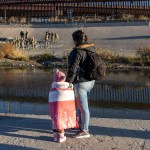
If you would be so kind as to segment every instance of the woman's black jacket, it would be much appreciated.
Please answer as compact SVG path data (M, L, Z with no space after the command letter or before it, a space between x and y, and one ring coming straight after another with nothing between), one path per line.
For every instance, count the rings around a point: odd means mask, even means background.
M66 81L72 83L76 83L90 81L87 76L86 68L88 65L88 60L86 59L87 57L87 51L93 52L97 51L95 49L94 44L92 44L86 43L74 48L69 55L68 60L68 69Z

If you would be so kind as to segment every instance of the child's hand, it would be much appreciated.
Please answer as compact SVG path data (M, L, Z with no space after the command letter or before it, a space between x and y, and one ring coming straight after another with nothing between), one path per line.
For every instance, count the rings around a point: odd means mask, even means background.
M68 88L72 89L73 88L73 84L71 83L70 82Z

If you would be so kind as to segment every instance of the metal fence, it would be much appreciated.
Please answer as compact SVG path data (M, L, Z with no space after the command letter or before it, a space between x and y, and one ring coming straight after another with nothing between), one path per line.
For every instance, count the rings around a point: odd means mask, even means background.
M83 1L75 0L23 0L3 0L1 1L0 2L0 16L6 23L6 21L11 22L13 21L18 22L18 21L23 22L44 22L59 21L66 21L66 18L70 20L71 20L75 17L84 16L94 16L94 18L97 18L97 16L106 16L110 15L115 18L123 14L141 15L150 16L150 1L148 0L91 0L81 0ZM10 17L14 17L12 18L10 20ZM83 22L83 19L79 19L82 20Z
M137 103L150 104L150 86L143 85L139 85L121 84L115 84L101 83L95 85L90 94L89 99L94 101L109 102L118 102ZM21 97L28 98L26 97L35 98L42 98L47 99L48 97L49 88L45 87L32 87L28 88L20 87L8 87L10 88L4 87L0 87L0 97Z
M96 85L92 91L90 95L90 99L93 100L97 101L110 102L122 102L133 103L137 103L150 104L150 87L148 86L141 86L123 85L115 85L99 84L101 85Z

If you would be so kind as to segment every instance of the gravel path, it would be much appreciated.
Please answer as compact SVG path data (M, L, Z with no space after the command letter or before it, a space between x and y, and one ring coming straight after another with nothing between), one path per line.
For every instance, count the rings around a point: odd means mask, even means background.
M73 131L66 130L67 141L63 143L57 143L53 142L51 127L51 121L48 115L31 115L9 114L0 114L0 149L3 150L27 150L25 149L34 150L78 150L136 150L150 150L150 112L148 111L131 110L127 109L123 110L115 109L106 109L90 108L91 114L90 127L91 139L75 139L70 136L75 132Z

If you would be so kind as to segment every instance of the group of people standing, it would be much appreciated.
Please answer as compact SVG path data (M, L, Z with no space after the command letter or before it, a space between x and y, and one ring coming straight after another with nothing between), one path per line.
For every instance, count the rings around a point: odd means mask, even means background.
M13 43L15 46L15 48L24 49L37 49L38 42L37 41L34 37L29 37L29 31L27 30L24 32L22 29L20 32L20 37L18 37L14 38ZM45 47L43 48L49 48L50 46L50 44L55 43L57 44L59 41L60 40L59 35L58 33L54 33L53 31L49 32L51 31L48 31L45 33L44 42Z
M77 133L73 135L73 138L90 138L89 127L90 114L88 104L88 95L93 87L94 87L95 81L96 80L90 79L89 79L87 75L86 68L88 66L87 51L91 53L95 53L96 51L94 44L92 44L88 43L88 38L86 34L84 34L83 30L76 30L72 35L72 36L75 46L71 52L68 57L68 70L66 75L62 72L60 70L56 70L54 74L54 81L52 84L49 94L49 99L50 115L53 123L53 127L54 141L57 142L64 142L66 139L65 133L65 129L75 128L79 131Z
M49 48L50 44L53 43L58 43L59 41L59 34L57 33L52 32L54 31L49 32L51 31L47 31L45 34L45 48Z
M20 38L15 38L14 41L15 48L24 49L29 49L30 48L35 49L36 47L36 43L37 43L34 37L30 38L29 35L28 37L29 33L27 29L25 33L22 29L20 32Z

